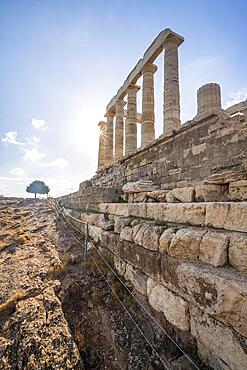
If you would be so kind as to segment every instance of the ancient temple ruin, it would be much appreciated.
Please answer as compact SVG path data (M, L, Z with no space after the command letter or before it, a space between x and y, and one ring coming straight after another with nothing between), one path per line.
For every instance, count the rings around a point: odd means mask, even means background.
M247 165L247 100L226 109L222 108L220 86L216 83L209 83L199 88L197 95L197 115L181 125L180 109L178 49L184 38L167 28L159 34L146 51L107 106L104 121L99 122L100 133L99 142L98 171L92 179L81 183L78 191L59 198L76 226L84 230L81 220L87 221L90 225L90 236L99 247L111 250L115 267L120 275L131 282L134 290L158 313L162 313L166 329L194 359L199 358L208 368L245 370L247 366L246 340L247 336ZM158 55L164 52L163 135L155 138L154 99L154 77L157 67L154 63ZM137 84L142 77L142 112L137 112L136 97L140 88ZM141 124L141 146L137 148L137 124Z

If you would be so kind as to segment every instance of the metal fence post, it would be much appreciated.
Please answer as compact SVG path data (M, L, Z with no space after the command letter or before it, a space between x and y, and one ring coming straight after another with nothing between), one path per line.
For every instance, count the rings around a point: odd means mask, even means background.
M84 252L84 260L88 259L87 258L88 242L88 223L86 223L86 233L85 237Z

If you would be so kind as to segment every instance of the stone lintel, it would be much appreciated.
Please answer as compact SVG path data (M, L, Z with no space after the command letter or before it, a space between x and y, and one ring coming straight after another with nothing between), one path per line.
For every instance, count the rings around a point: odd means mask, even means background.
M134 68L130 73L122 85L117 92L117 93L111 100L107 106L107 111L115 111L115 107L116 101L125 97L126 91L130 84L135 84L141 76L141 72L143 68L146 63L153 63L155 60L163 50L164 46L164 43L166 39L173 36L177 39L178 46L182 44L184 40L184 38L176 33L169 29L165 29L159 33L159 34L146 51L143 56L138 62Z

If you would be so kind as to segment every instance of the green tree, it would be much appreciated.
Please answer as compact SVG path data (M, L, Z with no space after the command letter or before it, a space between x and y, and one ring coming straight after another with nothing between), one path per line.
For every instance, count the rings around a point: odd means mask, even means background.
M35 194L35 200L37 195L38 194L47 194L47 197L50 190L49 188L43 181L35 180L26 188L26 192Z

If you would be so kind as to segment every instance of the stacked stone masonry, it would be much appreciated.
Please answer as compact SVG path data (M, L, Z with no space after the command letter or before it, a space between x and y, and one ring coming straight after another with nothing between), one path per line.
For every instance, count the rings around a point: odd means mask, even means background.
M247 335L246 315L247 309L247 202L180 203L138 204L129 204L113 203L88 205L89 211L74 209L71 203L64 201L64 205L69 206L65 211L71 222L82 231L86 231L84 221L89 223L89 234L95 244L104 250L112 250L115 267L120 275L130 282L135 290L144 297L149 305L158 313L162 314L167 322L180 333L186 333L197 340L198 355L209 364L205 358L222 363L221 369L245 369L247 361L246 341Z

